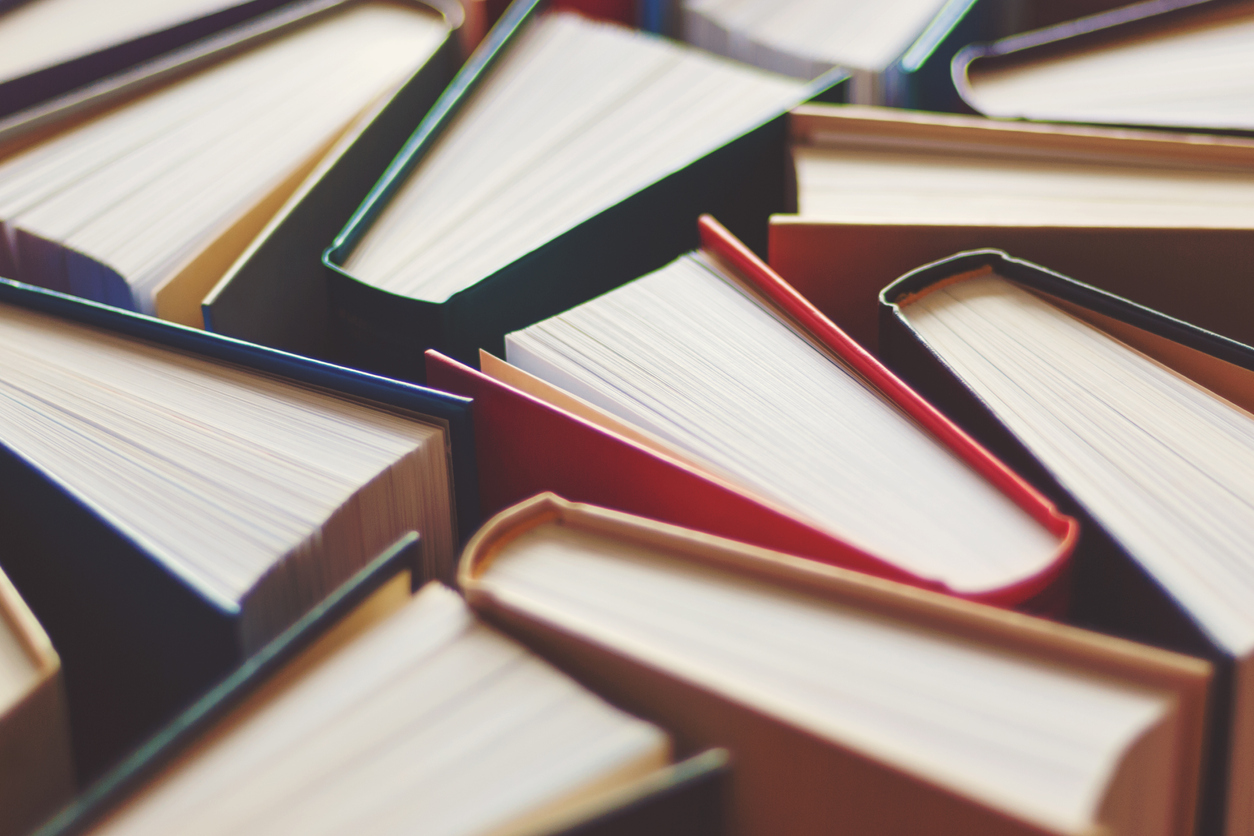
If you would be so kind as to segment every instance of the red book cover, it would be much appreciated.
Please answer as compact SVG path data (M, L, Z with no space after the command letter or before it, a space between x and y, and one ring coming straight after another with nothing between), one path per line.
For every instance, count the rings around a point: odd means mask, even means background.
M562 409L430 350L426 362L429 386L472 398L482 509L485 518L532 495L549 490L573 501L590 503L938 591L951 592L941 584L914 575L801 520L782 507L680 460ZM857 370L1058 538L1057 558L1042 572L1017 584L965 597L993 604L1057 613L1066 598L1066 569L1077 535L1076 523L967 436L823 316L712 218L701 219L702 247L736 269L766 296Z

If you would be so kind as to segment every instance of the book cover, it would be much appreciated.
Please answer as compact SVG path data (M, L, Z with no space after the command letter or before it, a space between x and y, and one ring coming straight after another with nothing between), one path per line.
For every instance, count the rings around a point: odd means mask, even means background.
M953 55L950 73L958 101L955 110L999 118L1037 120L1248 134L1254 127L1239 105L1221 101L1220 109L1194 109L1188 104L1201 80L1167 95L1176 100L1165 111L1149 95L1145 103L1120 101L1126 97L1118 93L1090 102L1087 95L1059 98L1043 102L1040 88L1020 87L1018 101L988 89L988 83L1001 78L1028 77L1044 68L1064 66L1070 61L1083 62L1128 51L1140 43L1157 43L1157 52L1147 52L1143 61L1163 78L1142 81L1150 90L1163 84L1164 79L1182 75L1181 56L1171 55L1169 40L1174 32L1213 33L1228 25L1240 26L1249 17L1249 8L1229 0L1144 0L991 42L970 43ZM1106 72L1119 67L1093 64L1090 85L1099 87ZM1134 87L1143 74L1134 73L1122 80L1125 91ZM1211 84L1233 72L1220 66L1208 80ZM1220 54L1224 50L1211 45L1210 52Z
M1246 175L1254 164L1254 145L1248 139L990 120L968 116L914 113L878 108L806 106L792 112L791 134L799 172L799 214L773 214L769 228L771 266L847 333L874 352L878 340L879 290L915 267L966 249L996 247L1051 266L1063 273L1242 342L1254 342L1254 329L1243 310L1254 301L1254 287L1244 280L1254 224L1203 190L1251 188ZM873 154L883 167L843 183L824 180L824 161L846 161L855 175ZM918 192L882 176L898 167L918 173ZM867 197L885 202L877 217L868 218L858 209ZM805 184L805 154L815 155L810 185ZM1074 187L1058 192L1058 178L1067 178ZM1237 196L1229 207L1248 202ZM1187 287L1177 277L1189 274Z
M481 348L500 354L504 334L567 308L659 266L696 244L692 223L700 213L713 211L760 252L765 252L765 218L788 207L784 176L785 115L748 128L744 133L552 239L541 243L520 259L438 304L381 291L353 277L341 264L472 93L545 4L532 0L511 6L392 161L386 172L323 256L330 296L332 357L342 364L415 381L423 380L423 352L431 347L473 365ZM595 257L603 265L592 282L579 267ZM815 94L817 88L799 97L798 102Z
M21 836L71 798L76 783L70 747L70 731L60 659L40 624L4 573L0 571L0 835Z
M384 589L403 581L407 591L413 590L420 571L416 533L409 533L341 586L335 593L189 706L35 831L40 836L68 836L88 831L212 731L238 707L284 673L304 653L360 609L395 607L396 592ZM552 836L612 836L632 827L649 827L651 832L716 836L723 833L723 811L729 765L725 752L710 749L652 774L615 793L600 796L590 804L582 804ZM375 603L370 599L378 592L387 599Z
M937 590L936 582L915 576L810 525L778 505L731 484L617 429L574 414L552 398L535 396L432 351L426 357L431 384L473 399L483 510L486 516L540 491L556 491L579 501L586 501ZM1031 579L975 597L994 603L1047 611L1059 609L1066 594L1066 567L1075 532L1073 520L1058 514L1041 496L976 444L805 301L744 246L710 218L703 218L699 229L706 249L735 265L755 286L928 430L1059 539L1057 557L1046 570Z
M55 642L67 672L67 692L76 735L74 743L80 776L91 777L242 660L239 613L205 597L91 508L84 506L55 479L7 450L0 452L0 523L9 541L3 565ZM464 540L478 524L477 478L469 401L463 398L370 375L5 280L0 283L0 302L47 313L230 365L426 416L446 426L458 532Z
M665 583L667 599L678 609L690 606L676 597L701 585L735 584L740 605L753 608L743 596L780 594L794 608L831 606L884 621L914 624L934 638L957 636L964 644L1084 672L1084 676L1109 677L1173 691L1186 719L1176 733L1179 746L1167 758L1178 777L1169 782L1176 803L1154 827L1163 833L1191 834L1209 665L1201 661L907 587L661 523L562 499L549 493L521 503L487 522L463 554L458 580L470 604L485 617L584 681L644 716L667 724L688 744L728 747L737 765L732 784L732 820L738 833L828 833L834 820L858 833L1133 833L1124 826L1056 829L1021 816L1007 806L978 801L980 795L893 761L894 753L874 750L863 738L842 738L837 721L827 724L768 697L769 684L739 682L730 668L710 667L686 655L689 638L678 620L667 619L663 651L624 622L618 613L651 604L642 579L685 578ZM606 619L575 615L549 594L560 587L568 595L582 583L604 582L610 564L623 564L622 583L640 583ZM702 596L693 613L714 614L716 598ZM750 648L763 625L747 622L743 644ZM533 548L537 563L517 562ZM565 581L549 566L566 567ZM843 655L832 646L833 665ZM765 679L766 667L752 666Z
M330 359L327 276L321 264L322 252L381 176L390 156L412 131L456 73L462 58L457 36L460 8L439 3L432 6L442 12L451 29L446 43L395 92L378 103L351 128L222 277L200 306L206 330L319 359Z
M928 346L897 311L898 302L953 277L985 269L1056 301L1098 328L1247 409L1254 406L1254 349L1031 263L992 249L960 254L915 270L882 290L881 353L887 363L960 424L1067 511L1082 520L1076 554L1069 622L1213 660L1216 675L1210 698L1205 780L1199 822L1200 833L1223 833L1230 787L1227 779L1235 753L1231 747L1235 727L1234 696L1237 692L1237 660L1214 639L1159 580L1150 574L1037 457L957 375L945 361Z

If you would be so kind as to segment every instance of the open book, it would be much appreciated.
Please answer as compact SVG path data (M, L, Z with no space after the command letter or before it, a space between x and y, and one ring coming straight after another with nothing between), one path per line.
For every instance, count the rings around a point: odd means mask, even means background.
M1123 836L1191 834L1209 665L1193 659L917 590L626 515L568 503L548 494L511 509L488 522L464 552L459 580L474 609L630 710L665 725L683 740L729 748L736 765L732 803L735 832L746 834L827 834L836 822L847 832L885 834L1116 834Z
M200 323L200 302L221 275L359 114L411 75L447 39L448 25L430 8L364 0L360 2L313 2L282 9L254 22L238 46L205 67L201 64L86 121L66 118L68 125L0 163L0 220L4 223L0 275L193 325Z
M883 291L890 310L882 345L886 359L978 436L1086 522L1076 555L1073 618L1082 623L1215 659L1219 669L1209 744L1206 832L1244 834L1254 829L1251 783L1254 778L1254 621L1249 603L1254 595L1254 564L1249 551L1249 532L1254 529L1254 413L1254 351L993 250L951 258L910 274Z

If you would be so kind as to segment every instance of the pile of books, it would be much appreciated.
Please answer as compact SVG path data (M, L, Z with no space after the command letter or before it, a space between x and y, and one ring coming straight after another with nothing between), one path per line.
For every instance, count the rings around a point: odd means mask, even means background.
M1254 834L1254 183L1254 0L892 0L117 0L0 1L0 834L430 833L451 836L871 834L1203 836Z

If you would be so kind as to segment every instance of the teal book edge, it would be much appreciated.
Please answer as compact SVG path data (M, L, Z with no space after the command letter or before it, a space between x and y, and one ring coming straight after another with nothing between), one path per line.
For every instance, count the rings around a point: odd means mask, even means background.
M429 3L410 0L413 5L428 6L444 17L450 28L445 42L380 108L324 169L304 185L230 269L201 305L206 330L323 360L330 357L327 335L328 308L326 279L321 260L327 242L333 239L377 182L384 167L456 74L462 59L457 31L463 22L459 7L435 0Z
M348 613L400 572L409 569L415 584L419 575L418 533L410 532L384 551L294 624L252 656L114 767L89 785L80 795L41 826L32 836L65 836L83 832L168 763L209 728Z
M921 34L884 73L884 104L890 106L944 112L956 112L963 106L950 74L950 65L955 54L974 41L987 38L992 21L989 8L997 0L948 0Z
M48 633L62 659L73 734L73 745L80 782L93 778L243 660L238 608L211 600L192 588L175 572L39 468L0 445L0 528L6 539L0 562ZM16 305L143 340L177 350L438 419L448 427L459 537L464 541L478 524L479 508L470 400L343 368L10 281L0 279L0 302Z
M779 114L556 237L441 304L417 300L382 291L356 279L342 266L349 254L523 28L543 8L543 0L516 0L392 161L382 177L322 257L329 288L331 356L338 363L406 380L425 380L424 352L431 347L477 367L479 348L500 352L504 334L558 313L657 268L698 245L695 222L699 215L710 212L758 253L766 253L768 215L790 208L786 179L786 113ZM841 73L823 77L799 94L797 105L846 76Z
M373 560L324 601L229 674L44 823L32 836L72 836L88 831L232 711L366 599L402 571L411 571L411 589L417 588L420 563L417 532L410 532ZM629 833L649 833L661 836L722 836L725 832L726 791L730 770L727 752L715 749L689 757L664 772L638 783L590 812L588 817L556 831L552 836L622 836Z

